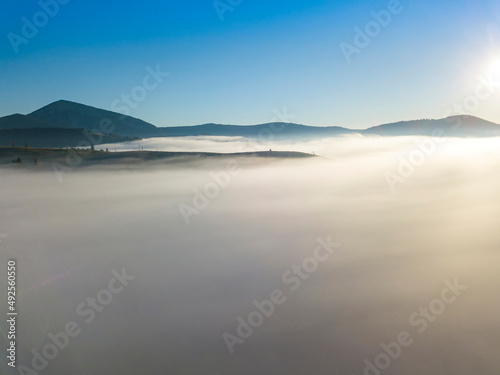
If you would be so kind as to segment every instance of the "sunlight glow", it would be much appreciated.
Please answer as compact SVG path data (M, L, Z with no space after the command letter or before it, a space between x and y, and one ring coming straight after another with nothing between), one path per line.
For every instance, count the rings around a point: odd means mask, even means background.
M489 75L488 75L490 82L491 82L496 86L500 86L500 59L495 60L490 66L489 71Z

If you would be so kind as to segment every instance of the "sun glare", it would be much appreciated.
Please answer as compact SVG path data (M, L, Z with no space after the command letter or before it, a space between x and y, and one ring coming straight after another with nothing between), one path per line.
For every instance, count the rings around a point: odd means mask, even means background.
M500 59L495 60L490 66L489 71L489 77L490 81L500 86Z

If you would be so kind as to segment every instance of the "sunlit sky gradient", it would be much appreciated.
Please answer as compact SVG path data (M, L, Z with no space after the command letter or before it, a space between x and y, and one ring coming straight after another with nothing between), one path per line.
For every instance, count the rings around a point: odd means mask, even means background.
M388 122L424 118L440 118L455 103L460 103L475 91L481 77L486 77L492 63L500 58L500 3L495 0L401 1L402 10L378 36L348 64L339 46L343 42L353 44L355 26L362 28L372 19L371 12L387 9L387 1L335 1L319 0L297 1L244 0L220 20L211 0L158 1L144 0L140 2L71 0L26 44L21 44L17 55L7 37L9 31L21 35L22 17L32 18L40 8L37 2L3 3L0 7L0 116L16 113L28 113L55 100L66 99L110 110L112 103L141 83L146 74L146 66L158 66L171 74L129 113L159 126L192 125L209 122L239 124L251 124L273 121L275 108L296 115L291 121L311 125L333 125L361 128ZM495 93L470 114L500 123L500 87L496 87Z

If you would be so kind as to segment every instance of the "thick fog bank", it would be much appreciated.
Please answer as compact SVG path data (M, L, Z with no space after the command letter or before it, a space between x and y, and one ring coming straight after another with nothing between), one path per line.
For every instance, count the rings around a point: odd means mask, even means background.
M24 372L10 368L4 354L0 358L1 373L80 374L305 374L494 374L500 372L499 277L500 157L495 140L450 140L432 145L410 137L396 140L375 139L317 144L308 151L328 150L328 158L272 160L255 163L238 159L209 160L197 165L178 163L167 168L121 170L85 168L66 175L61 183L52 171L37 173L0 169L0 308L6 312L7 260L16 258L18 283L17 362ZM2 319L2 348L7 348L7 323Z

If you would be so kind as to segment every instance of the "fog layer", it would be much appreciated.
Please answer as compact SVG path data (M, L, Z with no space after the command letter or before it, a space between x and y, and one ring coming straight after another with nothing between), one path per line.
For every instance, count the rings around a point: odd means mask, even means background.
M0 308L6 312L6 262L15 257L18 265L18 364L34 370L34 350L43 354L51 338L73 321L81 331L38 372L48 374L342 374L494 374L500 372L499 277L500 154L495 140L445 140L422 147L422 138L368 139L349 138L302 144L295 149L329 156L302 160L295 159L255 161L251 159L217 159L125 171L94 168L75 170L61 184L53 172L24 172L9 168L0 170L0 233L7 234L0 244ZM252 329L239 328L264 300L271 300L275 290L283 292L268 315ZM246 140L193 140L189 147L212 151L214 143L229 153ZM9 367L3 354L0 361L4 373L24 373ZM188 149L187 140L179 140L175 147ZM264 144L263 149L286 147L281 144ZM90 307L87 298L97 298L97 308ZM1 336L2 348L7 345L6 335ZM0 322L4 334L7 326Z

